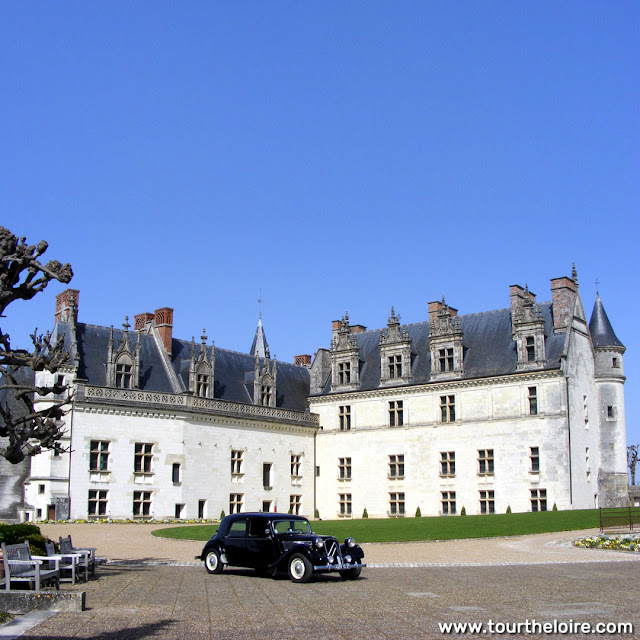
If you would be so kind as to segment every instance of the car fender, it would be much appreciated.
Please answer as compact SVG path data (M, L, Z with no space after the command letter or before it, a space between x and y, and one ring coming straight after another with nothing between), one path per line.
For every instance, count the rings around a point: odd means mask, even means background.
M309 547L302 543L294 543L291 547L287 549L281 554L279 558L268 566L268 568L276 568L282 563L287 561L289 557L295 553L299 553L304 555L313 565L314 561L314 558Z

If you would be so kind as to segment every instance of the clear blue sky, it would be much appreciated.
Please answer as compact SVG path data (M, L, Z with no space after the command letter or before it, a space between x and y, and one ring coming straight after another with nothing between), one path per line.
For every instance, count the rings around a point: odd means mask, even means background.
M508 286L527 283L541 301L550 299L549 278L568 275L575 260L586 314L592 313L598 277L600 295L619 338L628 347L625 355L628 441L640 442L639 296L633 288L638 276L638 209L640 191L639 64L640 2L52 2L26 3L6 0L0 4L0 140L0 223L33 242L44 239L50 242L48 257L70 262L76 274L70 286L80 290L80 321L118 327L126 316L166 306L175 308L174 336L199 339L203 326L219 347L247 352L256 327L260 288L264 323L271 349L282 361L329 346L331 322L348 310L352 321L373 328L385 325L392 303L406 323L426 320L428 301L445 297L462 314L509 307ZM10 307L1 327L24 347L31 328L51 329L55 295L64 288L56 283L36 300Z

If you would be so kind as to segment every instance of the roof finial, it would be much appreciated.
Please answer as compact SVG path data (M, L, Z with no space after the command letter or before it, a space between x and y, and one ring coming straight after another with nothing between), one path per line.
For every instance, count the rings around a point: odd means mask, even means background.
M598 298L599 296L599 286L600 282L598 278L596 277L595 283L596 287L596 294Z
M576 285L577 287L578 283L578 278L575 262L573 262L572 267L572 279Z
M262 317L262 313L261 306L263 301L262 298L262 289L260 288L258 303L259 305L259 319L260 321Z
M125 321L122 326L124 327L125 332L128 332L129 327L131 326L128 321L128 315L125 316Z
M207 337L206 334L206 329L203 329L203 332L201 338L203 346L206 342Z

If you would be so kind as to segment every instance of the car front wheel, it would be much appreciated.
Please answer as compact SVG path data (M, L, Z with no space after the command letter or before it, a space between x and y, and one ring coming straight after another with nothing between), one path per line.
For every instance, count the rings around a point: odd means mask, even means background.
M221 560L218 552L214 549L210 549L206 554L204 562L207 572L213 574L219 574L223 569L223 564Z
M358 578L361 572L361 567L356 567L346 570L340 571L340 575L343 580L354 580Z
M311 578L313 568L309 560L308 560L303 554L297 553L291 556L288 563L289 576L293 582L304 583L308 582Z

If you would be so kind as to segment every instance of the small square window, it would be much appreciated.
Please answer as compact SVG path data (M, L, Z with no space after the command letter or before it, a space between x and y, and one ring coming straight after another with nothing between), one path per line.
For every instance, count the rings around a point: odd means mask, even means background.
M615 407L611 405L607 406L607 418L613 419L614 417L615 419Z

